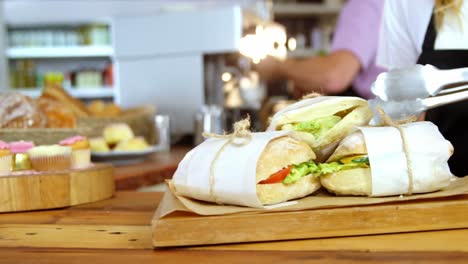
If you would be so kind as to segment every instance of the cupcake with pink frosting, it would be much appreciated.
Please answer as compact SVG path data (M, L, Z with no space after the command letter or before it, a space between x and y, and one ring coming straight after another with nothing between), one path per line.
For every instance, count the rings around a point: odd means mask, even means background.
M76 136L70 137L63 140L59 143L62 146L68 146L72 148L71 161L71 165L72 169L79 169L88 168L91 164L91 154L89 142L87 138L82 136Z
M31 168L31 162L28 153L27 153L29 149L33 148L35 146L33 142L27 141L15 141L17 142L13 142L9 143L10 150L13 155L13 170L30 170Z
M7 142L0 141L0 176L3 176L8 175L11 173L12 165L12 154L10 150L10 146Z

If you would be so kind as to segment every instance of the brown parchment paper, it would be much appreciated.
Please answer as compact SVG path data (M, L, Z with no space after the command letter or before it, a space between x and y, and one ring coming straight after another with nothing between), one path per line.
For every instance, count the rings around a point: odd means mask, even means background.
M164 217L174 212L181 211L192 212L199 215L220 215L246 213L258 213L286 211L296 211L312 209L327 208L334 208L341 207L365 205L410 201L414 200L446 197L464 194L468 193L468 176L463 178L455 178L448 187L436 192L421 194L416 194L408 196L374 197L344 196L337 196L330 194L322 188L317 192L309 196L296 200L297 203L271 209L264 209L245 207L230 205L219 205L211 203L192 199L176 195L170 181L166 181L169 187L164 196L155 214L158 219Z

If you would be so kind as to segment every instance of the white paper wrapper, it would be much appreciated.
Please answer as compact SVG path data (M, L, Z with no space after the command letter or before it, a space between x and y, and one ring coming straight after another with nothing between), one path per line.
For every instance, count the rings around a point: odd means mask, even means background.
M363 132L368 154L372 177L372 196L383 196L405 194L409 192L410 184L408 170L407 158L410 159L413 182L413 193L419 193L435 191L448 186L450 180L453 176L450 171L447 162L451 154L452 146L440 133L436 125L430 122L416 122L402 125L403 132L407 143L408 157L407 157L403 148L403 143L402 138L398 129L393 127L364 127L358 128Z
M213 195L210 195L210 168L216 155L221 148L227 143L228 139L222 139L212 138L207 140L189 152L180 163L173 177L173 183L178 195L187 196L204 201L215 202L260 208L263 207L257 196L256 189L256 174L257 162L266 145L273 139L289 134L285 131L279 131L277 132L252 133L252 139L248 144L240 146L229 144L221 151L218 158L214 163L214 174Z

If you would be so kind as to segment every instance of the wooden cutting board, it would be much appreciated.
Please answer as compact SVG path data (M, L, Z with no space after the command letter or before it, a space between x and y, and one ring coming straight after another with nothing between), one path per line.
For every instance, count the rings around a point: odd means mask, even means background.
M113 195L115 189L112 165L106 164L94 164L96 165L88 169L80 170L72 170L64 172L52 173L30 174L0 177L0 212L10 212L34 210L57 208L87 203L109 198Z
M201 216L186 212L176 212L159 219L155 216L152 221L152 239L154 247L161 247L195 245L204 245L247 242L270 241L364 235L452 229L468 228L468 194L449 197L386 204L310 210L291 212L275 212L256 214L240 214L213 216Z

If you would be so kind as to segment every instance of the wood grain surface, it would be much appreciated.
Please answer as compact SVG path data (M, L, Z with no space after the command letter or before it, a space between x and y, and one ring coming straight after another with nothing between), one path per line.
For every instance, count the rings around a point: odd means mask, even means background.
M54 210L0 214L0 263L185 263L189 262L204 263L277 263L281 262L294 263L459 263L466 263L468 256L468 229L461 229L393 234L311 239L275 242L252 243L210 246L157 249L152 248L150 221L162 197L162 193L117 192L113 198L94 203ZM427 220L421 217L421 223Z
M157 247L199 245L267 241L312 238L395 233L415 231L442 230L447 229L468 228L468 194L444 198L416 200L398 203L324 209L289 212L269 212L258 214L240 214L209 216L200 216L185 212L176 212L160 219L155 216L152 222L153 230L153 245Z
M34 210L56 208L92 202L108 198L113 195L114 191L113 166L106 164L97 164L89 169L81 170L71 170L66 172L54 173L50 173L30 174L0 177L0 212L10 212Z
M447 263L466 263L468 254L461 252L381 252L377 253L371 252L338 251L219 251L178 249L172 250L98 250L76 249L45 249L18 248L14 249L0 249L0 263L31 263L40 264L45 263L49 264L62 263L72 264L77 263L111 263L115 264L124 263L178 263L219 263L223 264L236 263L301 263L315 263L319 264L328 263L351 264L370 263L374 264L389 263L436 264Z

